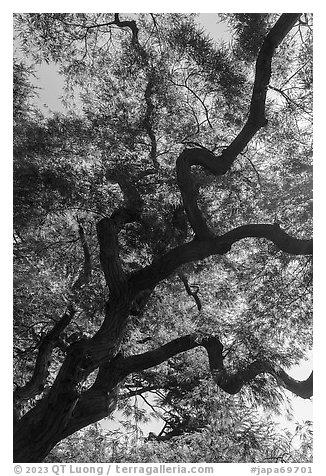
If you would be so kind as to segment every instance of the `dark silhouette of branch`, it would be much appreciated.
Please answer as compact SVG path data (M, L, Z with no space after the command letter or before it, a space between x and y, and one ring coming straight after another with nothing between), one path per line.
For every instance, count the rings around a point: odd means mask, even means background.
M111 23L116 25L121 28L129 27L132 33L132 38L131 42L139 56L144 65L147 65L148 61L148 55L144 48L140 45L138 37L139 30L135 21L133 20L129 20L121 21L119 15L119 13L115 13L114 16L114 21Z
M14 400L22 400L31 398L40 393L44 390L44 386L46 382L48 374L48 369L50 365L52 351L60 335L71 321L75 314L75 310L71 305L67 310L53 327L43 338L40 344L32 377L23 387L17 387L14 392Z
M266 361L258 360L233 373L229 373L224 366L223 346L217 336L205 336L198 334L190 334L173 340L155 349L141 354L124 357L120 354L109 363L101 365L96 381L91 388L82 394L77 404L72 418L61 436L65 437L88 424L96 421L113 411L117 403L119 382L123 381L130 374L140 372L158 365L172 357L186 351L199 347L204 347L207 352L211 374L218 387L230 394L236 394L259 374L268 373L276 379L277 383L294 394L304 399L309 399L313 393L313 373L305 381L299 381L292 378L281 368Z
M183 283L186 291L189 296L193 297L193 298L195 301L198 311L199 311L202 309L202 305L200 300L198 296L199 289L197 285L196 288L194 291L192 291L187 278L184 273L181 272L181 271L177 273L179 277Z
M102 418L113 412L116 406L120 385L127 376L156 366L178 354L201 346L206 349L211 373L217 385L227 393L234 394L261 373L267 373L274 377L280 385L302 398L309 398L312 394L312 373L307 380L301 382L292 378L282 369L267 361L257 360L231 374L224 365L223 346L218 337L195 334L180 337L158 348L141 354L125 357L118 353L133 303L137 296L142 296L141 306L146 304L148 297L155 286L185 263L203 259L211 255L228 253L234 243L246 238L261 238L269 240L287 254L312 255L312 240L297 239L292 237L275 224L250 224L241 226L217 237L209 228L198 207L196 197L197 192L191 176L191 166L198 165L215 175L226 174L236 158L261 127L266 126L265 109L266 94L271 74L271 62L275 50L299 17L299 14L283 14L264 40L257 59L254 85L247 121L238 135L219 157L204 148L188 149L182 152L177 160L177 178L189 222L195 233L195 237L191 242L180 245L154 260L151 264L127 277L124 272L119 257L118 234L125 224L139 220L142 212L142 201L136 188L123 173L114 172L114 178L119 184L126 202L108 217L102 218L97 225L97 233L100 250L100 261L111 296L106 304L105 318L101 327L92 338L79 340L68 347L66 357L49 392L15 425L15 462L40 462L58 441L81 428ZM23 387L16 389L16 397L25 398L35 394L46 379L52 349L61 332L70 323L75 311L70 308L41 342L32 379ZM139 42L137 25L135 21L122 21L116 12L113 21L107 24L131 29L131 42L146 73L148 82L146 87L145 98L147 109L147 132L151 140L152 150L156 153L156 143L151 123L153 108L148 55ZM84 253L85 280L90 273L90 258L83 228L79 227L79 233ZM92 371L99 369L94 385L83 392L83 384Z
M209 228L197 204L197 195L191 174L191 166L198 165L215 175L223 175L228 171L237 157L258 131L262 127L267 125L265 114L266 95L271 75L271 63L275 49L279 45L301 15L297 14L282 14L279 19L266 37L260 50L256 63L255 77L248 118L243 128L229 146L224 149L221 155L217 157L212 153L197 149L190 149L183 151L177 160L176 166L177 170L177 180L182 196L189 221L195 233L198 238L207 238L215 234Z
M126 393L119 398L128 399L137 396L139 396L143 394L143 393L152 392L158 389L158 388L161 389L161 387L159 387L152 385L148 385L148 386L134 390L129 390L128 393ZM128 388L127 385L126 388Z
M289 95L285 93L282 89L269 85L269 89L271 89L279 93L285 100L289 105L292 105L297 108L301 110L303 113L308 114L313 114L308 111L305 108L300 102L296 102L298 101L301 101L301 98L297 98L299 99L296 101L292 99Z
M299 18L301 14L295 13L290 13L286 14L282 14L274 26L267 35L262 45L256 61L255 77L248 118L243 128L233 141L222 153L223 159L231 166L238 155L258 131L262 127L267 125L267 121L265 115L265 108L266 96L271 74L271 63L275 50L283 40Z
M262 186L260 175L254 164L251 159L247 156L246 157L245 153L240 154L250 163L253 169L256 174L258 181L259 185Z
M141 220L140 219L143 205L143 201L136 187L129 178L127 171L121 170L107 170L106 177L110 180L119 184L124 197L124 205L118 208L111 214L110 218L106 217L100 220L97 224L97 234L100 247L100 260L107 284L110 290L114 295L119 296L125 288L127 280L120 261L118 245L118 234L125 224Z
M113 212L110 217L114 222L119 232L125 224L141 220L140 219L143 205L143 200L140 195L137 188L133 182L128 171L120 168L120 170L108 170L106 173L106 177L111 181L118 183L124 198L124 204Z
M248 383L261 373L267 373L275 377L279 384L291 392L300 397L306 399L310 398L313 393L313 373L305 381L299 381L292 378L282 369L266 361L261 360L257 360L248 365L244 368L234 373L229 373L224 366L223 355L223 345L216 336L202 337L196 334L191 334L176 339L154 350L128 357L117 362L118 367L122 370L123 374L137 372L153 367L180 353L197 347L202 346L206 349L208 356L210 369L215 382L221 389L230 394L235 394L239 392L244 385Z
M227 253L231 248L234 243L246 238L264 238L274 243L278 249L290 254L299 255L312 255L312 240L299 239L292 237L280 228L278 224L250 224L238 227L222 235L209 238L198 239L196 238L190 242L179 246L171 250L154 260L151 264L132 274L129 280L132 287L136 292L153 287L172 273L180 266L187 263L200 260L216 254L222 255Z
M185 149L179 156L176 162L177 182L181 192L185 208L189 222L194 231L197 238L204 238L213 236L213 232L209 229L197 203L197 197L198 191L195 186L194 182L191 175L191 166L196 165L202 166L205 169L214 175L221 175L227 172L228 166L226 162L220 157L216 157L213 153L206 149L200 148L196 148L192 149Z
M292 74L291 75L291 76L284 81L281 86L281 89L283 89L285 85L289 83L293 77L299 73L308 63L308 61L306 62Z
M158 168L157 155L157 142L152 122L154 107L152 100L155 73L154 69L149 66L149 56L145 49L139 42L138 34L139 30L135 21L134 20L128 21L121 21L118 12L114 16L114 24L121 28L128 27L132 30L132 43L144 67L147 74L147 83L145 91L146 112L143 122L144 127L150 139L151 144L150 157L156 170ZM152 17L154 24L157 28L153 14Z

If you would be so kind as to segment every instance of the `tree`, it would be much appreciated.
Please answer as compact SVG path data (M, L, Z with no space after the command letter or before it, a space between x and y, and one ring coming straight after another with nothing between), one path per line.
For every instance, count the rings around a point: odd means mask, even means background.
M293 379L285 370L300 361L311 346L311 171L311 17L301 14L228 16L238 36L234 48L216 47L196 25L193 15L171 14L145 14L123 19L117 14L16 14L16 28L22 47L37 61L44 60L58 63L67 80L67 90L73 96L79 89L82 110L45 117L27 108L30 91L24 66L16 66L15 95L17 106L15 129L14 193L16 277L15 324L14 461L41 462L59 441L112 413L120 401L145 391L160 392L161 406L170 414L163 435L181 434L200 428L200 421L193 422L185 397L212 378L219 392L243 396L267 407L278 405L285 389L303 398L312 397L312 373L304 382ZM261 41L259 49L249 40L253 31Z

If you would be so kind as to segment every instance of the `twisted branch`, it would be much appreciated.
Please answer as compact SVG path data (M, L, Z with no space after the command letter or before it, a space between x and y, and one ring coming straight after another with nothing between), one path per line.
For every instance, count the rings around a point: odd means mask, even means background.
M120 261L118 246L118 234L125 224L141 220L140 219L143 205L143 201L135 185L131 183L127 176L127 171L121 170L108 170L106 174L107 178L118 183L123 194L124 200L123 206L119 207L111 214L110 218L106 217L100 220L97 224L97 234L100 247L100 261L105 277L106 283L113 295L118 296L124 292L127 280Z
M206 349L208 356L210 369L215 382L221 389L230 394L235 394L239 392L245 384L247 384L257 376L262 373L267 373L275 377L282 386L299 397L306 399L310 398L313 393L313 380L312 373L305 381L298 381L289 376L284 370L273 365L266 361L258 360L253 362L244 368L234 373L230 374L224 366L223 357L223 346L217 336L201 337L196 334L191 334L176 339L154 350L122 359L117 361L117 366L120 368L124 375L144 370L155 366L180 353L197 347L202 346Z
M101 365L97 379L91 388L81 395L73 415L64 433L65 437L86 425L105 417L108 413L112 411L117 402L119 384L130 374L140 372L158 365L178 354L199 347L204 347L207 352L211 374L217 386L227 393L232 395L240 392L244 385L249 384L258 374L267 373L273 376L281 386L296 395L304 399L309 399L313 394L313 373L305 380L299 381L292 378L282 369L266 361L258 360L233 373L229 373L224 366L223 357L223 346L217 336L203 336L196 334L191 334L177 338L156 349L141 354L125 357L119 355L109 363Z
M265 107L267 90L271 74L271 64L273 56L275 50L298 19L301 14L282 14L265 39L260 50L256 63L255 77L248 118L245 124L240 132L227 148L217 157L212 153L203 149L187 149L181 153L177 160L176 166L177 170L177 180L182 196L189 221L195 233L196 237L201 239L213 236L213 232L209 228L197 204L197 194L191 174L191 166L198 165L215 175L220 175L224 174L229 170L236 158L259 130L259 129L267 124L265 113Z

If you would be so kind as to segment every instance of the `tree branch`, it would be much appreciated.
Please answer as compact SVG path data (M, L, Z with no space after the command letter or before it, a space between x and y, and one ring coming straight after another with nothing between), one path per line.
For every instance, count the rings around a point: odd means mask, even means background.
M102 364L95 382L91 388L82 394L77 404L72 417L64 431L63 438L81 428L106 416L112 412L117 404L119 385L128 375L154 367L164 362L175 355L201 346L205 348L207 352L212 377L219 388L230 394L236 394L259 374L267 373L273 376L281 386L298 396L307 400L313 395L313 373L304 381L296 380L289 376L284 370L265 361L257 360L234 373L229 373L224 366L223 346L217 336L203 336L199 334L190 334L176 339L156 349L141 354L125 357L118 355L111 362Z
M96 224L98 240L100 247L100 260L107 284L110 290L114 295L119 296L124 291L127 280L120 261L118 246L118 233L125 224L140 220L143 205L143 201L136 187L127 178L127 171L121 170L108 170L106 174L106 178L119 184L124 197L124 206L119 207L111 214L110 218L105 217Z
M244 126L238 135L224 151L217 157L208 151L197 149L191 149L183 151L178 158L176 163L177 175L177 180L182 196L189 221L195 233L198 238L207 238L214 235L209 228L197 204L197 195L191 174L191 166L198 165L206 169L214 175L221 175L226 173L230 168L238 155L245 147L259 130L259 129L267 124L265 113L266 94L271 74L271 63L274 52L276 48L281 42L300 16L299 14L282 14L265 39L259 53L256 64L255 77L248 118Z
M100 249L100 260L107 284L112 293L119 295L126 281L126 277L122 269L118 249L118 233L126 223L128 223L140 220L141 213L143 205L143 201L135 185L129 180L127 171L123 170L108 170L106 173L106 178L119 184L124 197L124 206L119 207L112 213L110 218L103 218L97 224L97 232Z
M139 30L135 21L134 20L128 21L121 21L117 12L114 17L115 19L113 23L120 27L129 27L132 32L132 43L134 48L141 60L143 66L144 66L147 73L147 79L148 79L145 91L146 112L143 124L151 142L150 158L156 170L158 168L157 155L157 142L152 123L152 118L154 107L152 100L155 73L154 69L149 67L149 56L144 47L140 45L138 37Z
M145 65L148 63L148 55L144 48L140 45L138 37L139 30L135 21L133 20L125 21L121 21L118 13L114 13L114 22L111 23L114 24L121 28L127 27L131 29L132 35L132 43L140 58Z
M200 260L216 254L222 255L227 253L231 248L234 243L246 238L264 238L274 243L278 249L290 254L299 255L312 255L312 240L298 239L290 236L277 225L263 224L250 224L238 227L220 236L209 238L195 239L188 243L179 246L171 250L154 260L151 264L132 274L129 280L130 284L136 292L146 289L151 289L162 280L166 278L176 270L180 266L187 263Z
M276 49L299 18L301 14L295 13L282 14L274 26L267 35L263 43L257 58L256 64L254 85L251 100L248 118L243 128L238 135L228 147L223 151L222 156L230 167L238 155L244 148L261 127L265 126L267 122L265 115L265 110L266 96L271 74L271 64L273 55Z
M126 170L121 168L118 170L107 170L106 174L106 178L111 181L118 183L124 198L124 205L115 210L111 215L111 218L114 222L119 232L125 224L141 220L140 219L143 206L143 201L135 185L129 177L130 173Z
M33 397L39 394L43 391L48 375L48 370L51 363L51 355L54 348L57 344L60 335L69 324L73 318L76 312L71 303L61 318L57 321L53 327L43 338L39 346L33 374L30 380L22 387L17 387L14 392L14 400L25 400ZM90 278L91 272L91 261L89 249L84 230L80 222L79 225L78 231L84 254L84 262L83 267L78 277L72 286L72 293L79 291L82 286L87 283Z
M105 277L106 283L113 295L118 296L122 294L125 287L127 280L121 265L118 249L118 229L113 219L109 218L103 218L96 224L98 240L100 248L100 261Z
M294 394L304 399L309 399L313 394L313 372L306 380L300 381L296 380L291 377L282 369L273 365L266 361L257 360L248 365L245 369L241 369L235 373L228 375L224 367L216 368L211 367L212 376L217 385L226 392L230 394L235 394L239 392L245 384L249 383L252 380L258 375L263 373L267 373L275 377L277 381L280 385Z
M197 347L202 346L206 349L208 356L210 369L215 382L221 389L230 394L235 394L239 392L244 385L248 383L261 373L267 373L275 377L282 386L291 392L302 398L307 399L311 397L313 393L313 378L312 373L305 381L299 381L292 378L282 369L273 365L266 361L258 360L253 362L244 368L239 370L235 373L229 374L224 366L223 355L223 346L219 339L215 336L203 337L195 334L191 334L176 339L164 345L157 349L140 354L128 357L117 361L117 365L120 367L124 375L145 370L159 364L180 353Z
M76 311L71 307L70 307L47 334L43 338L39 347L33 374L30 380L22 387L17 387L14 392L14 400L20 399L21 400L25 400L31 398L40 393L44 390L44 386L48 375L48 371L51 361L51 354L58 338L71 321Z
M188 295L194 298L198 310L199 312L202 308L202 305L198 295L199 288L197 286L195 291L192 291L187 278L184 273L180 272L178 272L178 275L181 280L183 283L186 291Z
M177 182L180 189L184 205L190 224L194 231L197 238L201 239L213 236L213 232L209 228L198 206L197 201L198 190L196 188L191 173L191 166L196 165L201 166L208 171L217 176L226 173L228 169L227 164L223 161L221 157L217 157L207 149L199 148L185 149L176 160L176 168Z
M185 77L185 84L181 84L177 83L172 80L169 81L176 86L186 88L189 92L195 96L195 97L200 103L202 105L205 112L206 120L210 127L211 128L213 128L209 118L209 112L205 103L200 97L187 83L187 82L192 74L193 76L193 73L190 73L186 79Z
M298 381L292 378L282 369L276 367L265 361L255 361L234 373L228 373L224 366L223 355L223 346L217 336L204 336L197 334L190 334L176 339L156 349L141 354L125 357L119 355L111 362L101 366L97 379L93 386L82 395L77 405L73 416L65 432L65 437L82 427L108 415L117 401L117 389L119 385L129 374L143 371L158 365L178 354L201 346L205 348L207 352L212 377L219 388L230 394L235 394L258 375L264 373L274 376L280 385L301 398L307 399L312 396L312 373L305 381Z

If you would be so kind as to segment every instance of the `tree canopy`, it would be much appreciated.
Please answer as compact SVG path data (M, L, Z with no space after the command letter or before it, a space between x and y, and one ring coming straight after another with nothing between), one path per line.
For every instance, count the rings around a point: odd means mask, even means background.
M311 458L311 424L298 428L304 442L300 450L294 450L290 434L280 434L268 415L282 410L288 391L304 400L312 397L312 374L302 381L292 378L289 369L304 360L312 347L312 16L308 14L222 14L219 20L228 23L232 36L229 44L213 41L197 23L195 14L15 14L16 54L14 61L14 456L15 462L70 461L69 448L77 431L87 446L93 440L94 448L75 450L75 457L118 459L122 461L196 461L229 462L269 461L304 462ZM136 452L119 444L116 432L104 445L94 424L115 414L117 409L141 422L149 416L135 407L136 398L144 398L162 423L162 431L150 435ZM65 80L64 110L44 115L35 105L36 90L31 83L33 64L54 64Z

